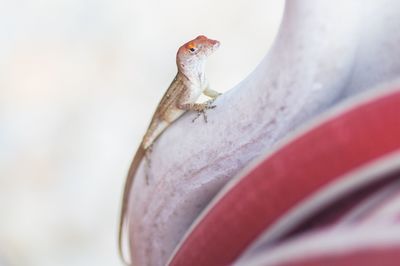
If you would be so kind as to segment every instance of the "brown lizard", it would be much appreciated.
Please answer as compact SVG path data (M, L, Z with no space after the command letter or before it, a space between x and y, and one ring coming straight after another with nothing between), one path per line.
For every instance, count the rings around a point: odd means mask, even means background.
M162 98L153 116L149 126L137 151L131 164L124 187L119 227L119 237L118 241L120 255L123 261L126 262L123 252L123 239L124 227L128 227L127 220L127 210L129 197L135 174L143 158L148 155L154 142L167 127L182 115L185 111L193 111L197 112L197 116L193 119L193 123L202 114L207 123L206 110L216 107L211 103L221 94L211 89L210 88L204 72L206 58L214 52L218 48L220 43L218 41L209 39L203 35L198 37L186 43L180 47L177 53L176 60L178 72L168 89ZM195 103L202 93L212 99L203 103Z

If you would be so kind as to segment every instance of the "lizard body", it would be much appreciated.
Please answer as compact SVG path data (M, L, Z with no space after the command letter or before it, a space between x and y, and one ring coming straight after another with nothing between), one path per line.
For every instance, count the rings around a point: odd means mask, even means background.
M215 40L211 40L204 36L198 36L198 37L186 43L179 48L176 59L178 69L178 73L162 98L153 116L149 126L137 151L131 164L124 187L122 203L119 226L119 237L118 242L120 255L123 261L126 262L123 252L123 237L124 229L127 225L127 210L129 197L135 174L141 162L146 155L154 142L167 127L187 111L194 111L199 114L193 121L202 114L207 122L205 111L216 107L211 102L221 94L210 89L204 72L206 58L214 52L219 46L219 42ZM202 93L203 94L213 99L204 103L195 103Z

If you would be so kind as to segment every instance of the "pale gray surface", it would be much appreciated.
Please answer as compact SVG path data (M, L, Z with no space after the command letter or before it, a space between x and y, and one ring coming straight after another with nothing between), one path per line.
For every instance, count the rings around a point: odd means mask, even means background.
M217 108L209 112L208 125L199 121L191 123L194 114L187 114L167 131L154 146L149 186L145 186L143 171L139 171L134 185L132 201L132 249L136 264L163 265L185 231L194 219L220 188L226 182L249 162L273 145L276 141L290 132L293 128L326 109L344 97L369 88L369 87L392 79L400 74L399 45L400 30L396 30L400 22L400 3L396 1L362 0L341 0L337 1L321 0L304 0L300 1L288 1L282 25L274 46L254 72L242 82L216 101Z

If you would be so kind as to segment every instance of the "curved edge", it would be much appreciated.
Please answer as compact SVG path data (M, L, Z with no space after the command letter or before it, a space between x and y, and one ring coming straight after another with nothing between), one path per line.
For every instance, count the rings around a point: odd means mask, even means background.
M218 203L224 197L247 176L248 176L261 161L266 161L272 157L281 149L293 143L297 139L313 129L317 126L321 127L342 115L360 108L373 102L381 100L388 97L394 96L400 92L400 89L391 87L388 90L387 87L397 85L399 82L391 82L377 87L382 88L386 88L383 92L382 89L370 91L358 97L348 100L324 114L313 120L313 121L302 127L293 134L285 139L271 151L261 158L247 167L221 190L218 194L192 225L174 251L168 262L168 265L172 263L179 250L183 245L193 231L203 220ZM357 103L357 106L353 105Z

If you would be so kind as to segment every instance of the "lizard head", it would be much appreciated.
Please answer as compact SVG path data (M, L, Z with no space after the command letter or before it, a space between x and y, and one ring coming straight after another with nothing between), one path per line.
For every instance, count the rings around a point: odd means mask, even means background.
M179 70L188 76L188 77L193 75L198 76L199 72L204 71L204 64L207 57L217 50L220 44L219 41L210 39L202 35L201 35L186 43L180 47L177 53L177 63Z

